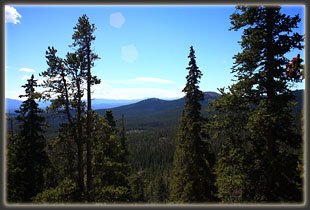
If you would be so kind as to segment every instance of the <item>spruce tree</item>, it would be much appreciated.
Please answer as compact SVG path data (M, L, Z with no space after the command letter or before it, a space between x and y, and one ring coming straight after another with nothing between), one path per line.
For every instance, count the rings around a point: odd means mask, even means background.
M113 114L111 110L107 110L105 115L103 117L96 113L94 113L93 124L93 135L94 141L92 146L93 157L92 162L93 164L94 188L91 192L92 197L93 201L100 202L124 202L130 200L128 177L130 168L128 163L123 158L124 153L119 136L120 136L119 131L116 127L116 122L114 118Z
M125 163L128 163L129 156L128 145L128 141L126 136L125 127L125 119L123 114L121 119L120 126L120 136L119 134L120 144L122 152L120 156L120 160Z
M25 95L18 96L27 98L16 112L19 114L16 119L20 122L20 132L12 140L9 144L8 153L8 202L30 202L32 197L41 192L44 188L44 172L47 167L48 159L45 149L45 138L43 134L45 125L45 118L40 114L44 111L39 108L35 100L38 98L38 93L34 91L37 86L37 82L32 74L30 79L27 80L27 84L22 86L25 90Z
M189 57L190 58L188 70L190 71L186 78L187 82L185 87L183 90L186 99L185 106L180 122L173 166L174 164L173 174L170 188L170 200L174 202L204 202L213 200L213 176L211 167L213 163L212 156L210 152L209 142L203 138L203 125L204 119L201 113L201 102L204 98L203 92L199 90L199 79L201 78L202 74L196 64L194 48L191 45Z
M234 56L235 64L231 70L237 77L238 90L242 90L237 96L243 101L248 101L248 110L245 127L248 131L246 137L242 137L242 146L248 149L251 155L237 158L240 161L246 157L250 157L246 174L249 182L247 196L247 201L260 201L273 202L284 201L297 202L302 200L301 192L298 188L301 182L300 178L296 169L298 164L298 156L301 151L301 136L297 134L296 126L294 125L290 107L291 103L294 98L289 88L292 83L300 81L299 78L293 80L286 77L285 66L289 61L284 55L295 48L302 49L303 36L292 32L300 20L299 16L291 17L281 13L279 7L251 6L238 6L236 13L231 15L232 30L244 29L241 44L242 51ZM218 186L222 185L226 182L230 181L231 177L227 177L220 182L218 178ZM243 129L239 123L231 125L237 127L241 132ZM228 156L232 150L226 150L226 154L221 154L221 157Z
M155 187L154 192L154 197L155 202L160 203L164 203L166 201L168 192L167 191L166 185L165 185L163 177L163 174L159 174L161 175L157 176L154 182Z
M228 88L229 92L225 94L224 88L220 89L221 96L216 100L211 101L208 106L209 111L211 114L210 119L207 125L212 132L212 139L220 144L220 150L217 156L217 161L215 167L216 177L217 195L220 200L224 202L245 202L250 200L248 195L249 189L254 187L249 185L249 174L252 156L252 153L249 152L250 149L248 144L249 138L248 130L246 126L250 107L248 101L243 99L243 90L239 83Z

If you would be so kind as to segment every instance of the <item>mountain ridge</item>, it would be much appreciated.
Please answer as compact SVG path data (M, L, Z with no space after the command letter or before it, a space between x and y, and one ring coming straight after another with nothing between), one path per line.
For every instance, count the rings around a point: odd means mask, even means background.
M92 101L92 105L93 109L112 108L129 104L135 103L141 100L143 99L140 99L97 99L93 99ZM19 108L23 101L22 100L7 98L5 98L6 107L5 111L8 113L15 112L15 110L19 109ZM44 109L51 104L49 101L37 101L38 105L39 103L39 108Z
M136 102L136 103L111 108L93 110L103 116L107 110L112 110L113 115L118 124L122 116L123 113L125 117L125 122L126 130L143 130L147 129L170 128L174 128L178 125L183 108L184 110L185 98L183 97L178 99L172 100L166 100L155 98L151 98ZM60 113L42 113L47 119L47 121L50 126L49 131L52 135L56 135L59 127L59 123L62 123L66 121L66 117ZM296 97L297 104L292 107L292 112L300 115L303 107L303 100L304 94L303 90L298 90L293 92ZM221 95L215 92L207 91L209 92L204 92L205 99L202 103L202 113L206 116L207 105L210 101L210 100L218 98ZM7 113L11 116L16 116L16 113ZM15 121L16 125L19 122Z
M146 99L136 103L118 107L112 108L111 109L115 119L117 120L121 118L122 114L124 114L127 125L130 128L143 127L147 126L154 127L159 127L164 126L175 125L178 123L180 115L184 107L185 102L185 98L183 97L178 99L172 100L165 100L156 98L152 98ZM202 103L203 109L206 108L207 103L211 100L218 98L221 94L215 92L209 91L204 92L205 99ZM95 111L101 115L104 115L107 109L99 109Z
M111 108L113 114L115 119L117 120L121 118L122 114L124 114L127 124L128 128L147 127L160 127L164 126L177 125L180 118L181 113L184 108L185 97L174 100L164 100L156 98L150 98L136 103L113 108ZM213 99L217 99L221 94L212 91L204 92L205 99L202 103L202 112L206 115L207 104ZM299 102L292 109L293 112L300 112L302 108L304 99L303 98L303 94L304 90L296 90L292 92L296 97L296 101ZM97 109L96 112L103 116L108 109Z

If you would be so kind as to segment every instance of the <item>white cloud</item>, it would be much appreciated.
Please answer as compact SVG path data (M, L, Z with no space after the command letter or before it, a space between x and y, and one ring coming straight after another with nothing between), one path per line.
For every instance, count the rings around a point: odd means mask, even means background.
M131 79L131 81L136 82L145 82L156 83L169 84L173 84L176 82L172 81L163 79L150 77L138 77L140 78Z
M138 56L138 52L135 46L133 45L129 45L122 47L121 53L122 57L122 59L126 61L131 63L135 61Z
M183 97L183 95L181 92L173 90L168 90L157 88L113 88L104 90L98 92L98 91L94 92L94 98L118 99L135 99L154 98L152 97L159 98L174 98Z
M16 99L21 100L19 97L19 95L23 95L25 94L25 90L21 88L22 89L8 90L6 88L5 94L5 98Z
M33 69L27 68L23 67L25 68L22 68L18 71L31 72L35 72L35 70Z
M168 89L154 88L118 88L120 87L114 88L113 86L109 85L104 81L102 81L99 85L95 85L92 90L93 90L93 94L92 98L96 98L115 99L142 99L155 97L156 98L179 98L184 96L184 94L176 88L177 89L172 89L166 90Z
M118 12L116 13L114 13L110 15L110 23L113 27L120 28L121 28L125 21L125 19L123 15L121 14L123 13Z
M42 85L44 83L44 79L38 79L37 81L37 85Z
M159 78L147 77L138 77L138 78L123 80L110 81L106 81L106 82L114 84L127 84L132 85L130 84L135 84L144 83L142 84L148 83L152 83L169 84L174 84L177 82L173 81L167 80Z
M21 80L27 80L31 78L30 76L26 75L24 75Z
M18 23L20 23L20 20L17 20L22 17L17 11L14 7L10 6L7 6L6 4L5 9L5 22L17 24Z

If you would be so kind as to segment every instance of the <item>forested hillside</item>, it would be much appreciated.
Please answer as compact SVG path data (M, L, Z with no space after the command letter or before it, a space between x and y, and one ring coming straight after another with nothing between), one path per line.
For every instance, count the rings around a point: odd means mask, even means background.
M144 100L134 104L113 108L111 109L116 119L120 118L123 113L126 117L127 128L152 127L159 127L176 126L180 118L180 115L184 106L185 101L184 97L176 100L163 100L155 98ZM205 99L202 103L203 107L206 108L207 104L210 100L218 98L219 94L212 92L204 92ZM105 114L105 109L101 110L94 110L101 115Z

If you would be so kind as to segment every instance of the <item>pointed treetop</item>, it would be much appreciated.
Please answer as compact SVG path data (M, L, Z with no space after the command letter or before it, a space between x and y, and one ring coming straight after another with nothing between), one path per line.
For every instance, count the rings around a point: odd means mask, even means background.
M96 39L96 38L93 34L95 30L96 29L94 24L90 24L88 16L85 14L81 17L79 17L77 25L74 28L74 34L72 35L72 39L74 40L73 44L71 46L75 47L78 46L81 48L86 48L88 44L90 46L92 41Z
M190 114L192 117L196 118L201 115L200 114L201 106L200 101L204 101L204 96L202 92L199 88L199 79L201 78L202 74L199 68L196 64L195 56L195 52L192 45L191 45L190 49L190 53L188 57L189 59L190 57L189 66L185 69L189 70L189 72L187 76L186 75L187 82L183 90L182 91L187 94L185 96L186 100L185 109L186 107L186 112Z
M39 98L39 93L36 93L35 91L35 87L39 86L37 84L37 80L34 79L34 76L33 73L30 79L27 79L27 83L26 84L21 86L21 87L25 88L25 93L27 94L23 95L19 95L20 98L24 97L28 97L30 99L34 99Z

